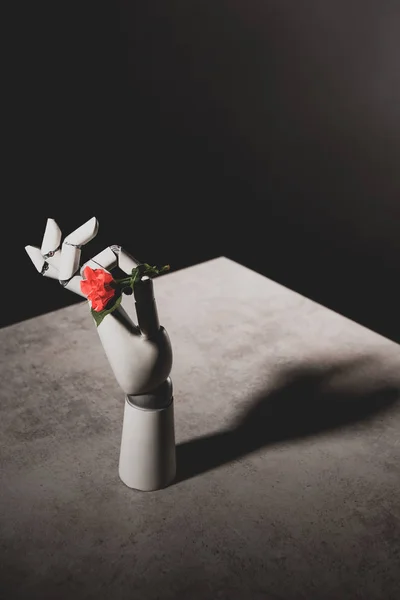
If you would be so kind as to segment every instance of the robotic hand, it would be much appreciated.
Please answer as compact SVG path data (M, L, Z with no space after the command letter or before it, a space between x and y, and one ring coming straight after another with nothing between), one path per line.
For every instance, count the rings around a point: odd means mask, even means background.
M115 311L107 315L98 326L97 330L106 355L118 384L127 396L138 406L149 408L156 408L172 399L172 384L169 376L172 368L172 351L169 337L164 327L160 326L153 290L153 280L143 275L134 286L134 299L129 295L122 294L121 303ZM24 248L38 272L44 276L56 279L66 289L83 296L80 285L85 267L89 266L93 269L104 269L114 277L114 273L131 274L133 268L137 267L139 262L119 246L114 245L106 248L80 267L81 247L89 242L97 235L99 226L97 219L94 217L65 237L61 244L62 232L54 219L48 219L40 248L29 245Z

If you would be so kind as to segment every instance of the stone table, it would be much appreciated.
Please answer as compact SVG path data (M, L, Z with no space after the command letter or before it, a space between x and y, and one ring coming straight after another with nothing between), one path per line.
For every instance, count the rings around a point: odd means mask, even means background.
M144 493L126 487L117 476L124 396L116 384L85 301L1 329L0 454L0 599L5 600L175 600L396 600L400 597L400 346L393 342L267 278L223 256L155 279L154 283L160 320L169 332L174 352L173 372L177 463L177 479L166 489Z

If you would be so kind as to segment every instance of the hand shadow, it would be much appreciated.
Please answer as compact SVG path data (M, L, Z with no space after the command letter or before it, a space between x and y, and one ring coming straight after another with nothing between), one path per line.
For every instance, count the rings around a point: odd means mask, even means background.
M177 474L175 482L178 483L223 465L269 445L314 435L369 419L379 411L387 409L400 398L399 386L388 384L366 388L359 379L341 386L332 386L335 377L357 373L357 368L367 361L366 357L354 361L330 366L324 370L318 365L294 369L282 375L272 391L259 394L239 417L231 428L185 442L177 445Z

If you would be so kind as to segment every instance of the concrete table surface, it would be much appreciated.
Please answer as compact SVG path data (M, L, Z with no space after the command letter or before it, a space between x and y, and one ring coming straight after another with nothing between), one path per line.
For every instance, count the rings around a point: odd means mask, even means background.
M173 379L178 473L172 486L153 492L140 492L126 487L117 476L124 396L113 378L86 301L0 329L1 367L0 410L0 599L5 600L127 600L185 599L192 600L398 600L400 594L400 349L399 345L222 256L154 280L160 320L169 333L174 351Z

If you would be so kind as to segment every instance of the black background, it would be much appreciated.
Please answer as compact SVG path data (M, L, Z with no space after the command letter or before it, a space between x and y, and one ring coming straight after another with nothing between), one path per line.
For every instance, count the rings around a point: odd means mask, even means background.
M2 327L81 300L51 280L39 277L23 248L27 244L40 246L47 217L55 218L65 235L94 215L100 222L99 236L84 250L90 255L115 242L142 260L179 269L219 255L227 256L399 342L400 338L399 299L400 143L399 2L235 2L221 1L170 2L121 0L119 4L21 4L11 9L3 88L6 103L4 144L1 250L4 264L1 307Z

